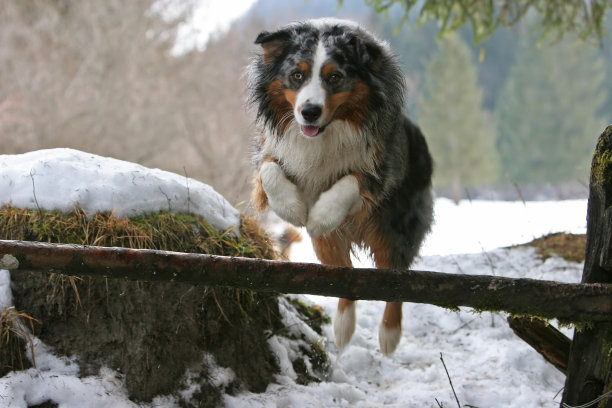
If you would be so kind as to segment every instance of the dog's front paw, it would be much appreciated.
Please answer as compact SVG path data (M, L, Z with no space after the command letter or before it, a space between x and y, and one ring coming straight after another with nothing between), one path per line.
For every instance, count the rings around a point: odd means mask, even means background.
M319 237L327 234L338 228L348 215L357 211L361 206L361 200L358 183L354 176L349 175L342 178L327 191L321 194L319 198L309 212L306 226L308 232L311 237Z
M322 197L315 204L310 211L306 225L309 235L314 238L328 234L338 227L346 217L347 213L343 208L333 201L329 202Z
M260 174L262 182L262 186L267 196L269 205L274 212L282 219L296 226L302 226L306 225L308 214L308 209L301 196L300 192L295 184L288 180L284 173L278 164L274 162L265 162L260 169Z
M279 217L293 225L299 227L306 225L308 212L307 207L303 201L295 194L288 194L285 196L280 198L274 198L268 197L270 207Z

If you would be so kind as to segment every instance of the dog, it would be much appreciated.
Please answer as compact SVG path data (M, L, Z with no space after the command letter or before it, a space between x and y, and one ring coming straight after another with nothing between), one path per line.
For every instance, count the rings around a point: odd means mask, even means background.
M396 58L387 44L353 22L334 19L317 19L289 24L273 32L261 32L255 41L261 48L247 67L248 102L256 111L257 133L253 141L253 160L256 173L253 184L252 201L256 210L270 209L283 219L296 226L305 226L311 238L317 256L323 264L352 267L350 255L354 246L368 249L378 268L399 269L409 268L430 228L433 217L433 203L431 185L432 161L423 133L403 114L405 83ZM380 351L388 356L395 350L401 338L402 302L387 302L379 331ZM355 300L339 299L334 325L335 343L340 351L347 345L356 328Z

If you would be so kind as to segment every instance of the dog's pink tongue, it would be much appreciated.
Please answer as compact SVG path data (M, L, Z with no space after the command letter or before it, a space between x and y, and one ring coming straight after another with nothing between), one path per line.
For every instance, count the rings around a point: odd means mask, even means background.
M309 137L313 137L317 135L319 131L320 127L316 126L311 126L303 125L301 128L303 133L307 136Z

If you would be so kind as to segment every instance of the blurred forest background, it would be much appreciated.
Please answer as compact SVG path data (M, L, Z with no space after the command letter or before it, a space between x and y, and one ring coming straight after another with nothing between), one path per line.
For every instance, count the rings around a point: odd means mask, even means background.
M406 112L423 128L436 163L435 186L441 196L498 199L555 199L586 197L590 159L598 136L612 120L612 39L606 36L600 44L583 43L569 36L554 44L540 44L529 17L510 30L501 28L485 41L474 46L469 27L439 40L436 22L399 29L402 12L379 15L362 2L344 2L340 8L333 0L258 1L237 21L203 45L176 47L176 34L199 1L184 1L184 8L169 7L170 0L7 0L0 2L0 155L54 147L69 147L173 171L208 183L236 205L248 199L252 171L249 156L253 114L246 109L244 68L256 49L252 43L258 32L301 19L326 16L354 19L389 41L399 56L408 86ZM612 16L608 15L604 28L612 34Z

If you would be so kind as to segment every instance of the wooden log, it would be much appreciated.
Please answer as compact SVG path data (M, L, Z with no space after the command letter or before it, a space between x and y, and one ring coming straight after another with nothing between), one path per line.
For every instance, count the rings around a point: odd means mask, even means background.
M514 333L532 347L539 353L549 362L566 375L571 343L571 340L555 328L538 319L515 317L510 316L507 320Z
M612 126L608 126L599 139L592 161L587 219L587 235L585 263L582 280L583 283L612 283ZM612 389L612 318L599 322L581 331L576 331L571 348L566 382L561 406L575 406L590 403ZM612 408L612 395L592 406ZM607 300L612 304L612 297Z
M223 286L262 291L309 294L359 299L427 303L449 308L464 306L490 311L506 311L513 314L557 318L565 322L584 322L608 320L612 313L612 285L600 284L570 284L529 279L517 279L480 275L465 275L407 270L392 270L340 267L326 265L225 257L202 254L189 254L163 251L53 244L18 241L0 241L0 259L8 260L11 255L18 263L18 269L46 271L80 276L93 275L149 281L172 281L213 286Z

